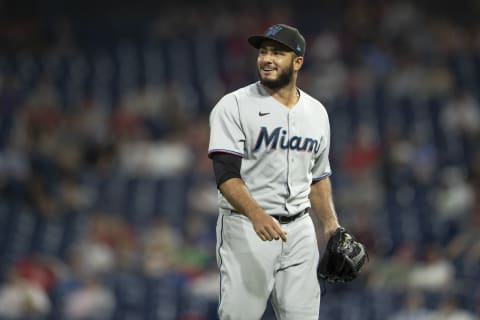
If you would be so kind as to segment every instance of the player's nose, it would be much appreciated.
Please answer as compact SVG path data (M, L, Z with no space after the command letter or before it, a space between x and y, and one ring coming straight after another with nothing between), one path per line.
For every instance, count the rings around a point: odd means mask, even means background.
M260 55L260 59L264 62L269 62L273 61L274 56L272 52L268 51L264 52L264 53Z

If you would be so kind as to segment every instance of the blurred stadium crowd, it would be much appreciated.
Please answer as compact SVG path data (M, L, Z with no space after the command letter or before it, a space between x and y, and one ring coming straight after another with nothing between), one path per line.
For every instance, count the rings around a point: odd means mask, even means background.
M96 11L89 16L74 5L61 15L67 4L48 0L37 14L18 14L19 9L7 1L1 2L0 41L0 319L56 319L87 320L119 319L198 320L215 318L218 283L215 257L216 189L208 154L208 112L224 93L255 80L255 51L247 43L245 37L279 21L300 27L307 39L307 54L299 85L326 105L332 124L332 180L337 210L344 225L368 245L370 257L368 268L355 283L328 286L321 307L322 319L341 320L480 319L480 27L478 19L480 8L472 5L459 21L458 12L436 11L412 2L357 1L313 6L306 1L288 2L277 1L247 2L159 5L109 4L109 14ZM274 319L270 309L264 319Z

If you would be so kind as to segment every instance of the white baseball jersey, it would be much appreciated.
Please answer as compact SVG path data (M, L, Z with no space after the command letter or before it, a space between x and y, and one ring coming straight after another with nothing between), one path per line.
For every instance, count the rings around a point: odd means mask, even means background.
M210 134L209 155L216 152L223 152L242 156L241 176L254 199L268 214L283 215L295 215L310 206L308 197L312 181L318 180L330 175L331 171L328 158L330 143L330 129L328 116L323 104L301 90L299 100L293 108L286 107L266 92L258 81L226 95L219 101L210 114ZM220 208L233 210L233 208L219 191Z

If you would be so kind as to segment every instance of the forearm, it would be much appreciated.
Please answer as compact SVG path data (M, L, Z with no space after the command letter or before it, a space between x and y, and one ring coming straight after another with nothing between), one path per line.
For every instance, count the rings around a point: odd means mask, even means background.
M339 224L333 201L331 185L329 178L325 178L317 182L311 186L310 201L312 206L312 210L318 218L323 227L323 231L325 235L326 239L328 239L340 225Z
M254 216L260 213L263 213L263 210L252 197L247 187L242 179L236 178L232 178L220 184L219 189L223 195L234 208L241 213L245 215L252 220Z

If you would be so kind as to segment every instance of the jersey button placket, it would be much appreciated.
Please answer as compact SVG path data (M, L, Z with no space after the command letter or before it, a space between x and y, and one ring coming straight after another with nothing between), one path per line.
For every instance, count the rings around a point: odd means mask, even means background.
M295 123L295 110L291 110L290 123L290 139L295 136L296 136ZM292 163L293 165L294 159L294 152L292 152L289 154L290 158L290 163ZM293 170L289 171L292 172Z
M292 182L294 181L293 177L294 173L294 169L293 165L295 153L295 150L292 150L291 147L290 142L289 142L288 163L289 170L288 171L288 181L289 193L291 196L293 189ZM294 110L290 110L288 120L289 118L289 141L295 136L295 127L294 114L295 114ZM288 203L287 201L287 205L288 207ZM289 211L291 210L286 210Z

